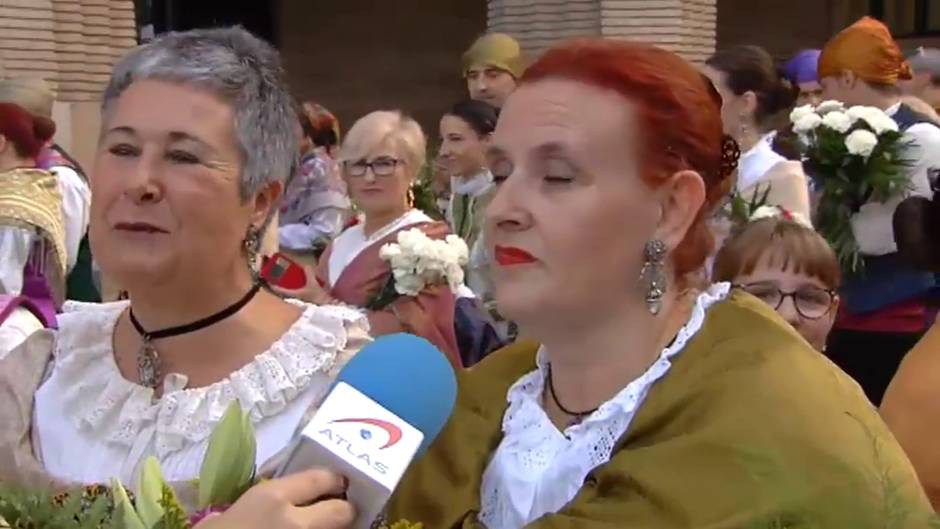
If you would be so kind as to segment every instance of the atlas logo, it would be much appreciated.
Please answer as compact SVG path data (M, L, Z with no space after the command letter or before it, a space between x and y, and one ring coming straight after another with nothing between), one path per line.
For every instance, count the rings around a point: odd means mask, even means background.
M361 441L357 441L354 436L345 435L340 431L335 431L327 426L319 431L319 435L337 448L343 450L351 457L360 461L368 467L381 474L387 474L389 470L388 464L380 460L381 456L376 450L373 440L374 434L371 428L359 427L358 436ZM377 428L387 434L387 440L376 449L380 451L396 445L402 438L403 433L401 429L391 422L369 418L350 418L331 421L329 424L359 425ZM364 447L362 441L366 442L371 447Z
M397 444L401 439L403 434L401 429L393 423L379 419L365 418L350 418L348 419L340 419L332 421L330 424L347 424L351 423L356 424L361 424L376 427L384 431L388 436L387 442L383 445L379 447L379 450L383 450ZM366 441L371 441L373 435L370 429L361 429L359 433L361 438Z

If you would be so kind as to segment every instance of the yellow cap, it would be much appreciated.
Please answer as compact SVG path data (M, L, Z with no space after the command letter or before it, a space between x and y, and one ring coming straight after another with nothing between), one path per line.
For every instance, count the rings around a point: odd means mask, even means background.
M526 61L520 45L515 39L508 35L500 33L491 33L480 37L474 43L463 55L463 72L464 76L471 68L479 66L492 67L500 69L510 73L517 79L522 76L526 68Z

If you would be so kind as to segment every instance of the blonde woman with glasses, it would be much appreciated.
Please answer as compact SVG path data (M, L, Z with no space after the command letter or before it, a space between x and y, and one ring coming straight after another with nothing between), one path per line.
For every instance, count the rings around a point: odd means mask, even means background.
M383 310L367 310L366 306L386 284L392 272L390 264L379 257L383 244L397 241L398 232L417 227L433 238L445 238L449 233L446 223L434 221L419 209L414 208L411 188L425 160L426 138L419 123L397 111L375 111L356 122L347 134L340 151L341 170L351 198L360 213L359 221L333 240L319 260L315 281L309 281L301 297L315 303L326 304L339 302L366 309L373 336L405 331L426 338L446 354L455 367L462 367L454 324L456 296L447 286L428 287L416 297L402 296Z

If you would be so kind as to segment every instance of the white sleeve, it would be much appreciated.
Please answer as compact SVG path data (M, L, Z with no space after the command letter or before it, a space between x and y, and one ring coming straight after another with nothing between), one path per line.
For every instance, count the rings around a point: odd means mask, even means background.
M4 322L0 322L0 359L4 358L8 353L20 345L35 332L44 328L43 324L32 312L22 307L16 307Z
M317 210L307 217L306 222L283 225L278 229L280 246L290 250L303 250L310 249L317 240L325 237L332 238L341 231L345 220L346 210L342 208L330 207L325 207Z
M58 166L51 169L57 177L63 200L62 205L65 227L67 262L67 268L69 273L75 266L81 241L87 231L89 220L89 214L91 195L89 187L77 172L71 168L63 166Z
M0 228L0 254L3 258L0 262L0 293L16 295L21 294L23 283L23 271L28 260L36 235L29 229L5 226Z
M914 160L914 164L909 170L912 187L910 194L928 197L932 195L930 185L931 181L936 179L936 174L940 169L940 127L925 122L911 126L907 131L907 135L912 139L912 145L908 152L907 159Z
M853 232L862 254L876 256L897 252L893 228L893 214L898 205L906 198L913 196L932 197L930 181L936 178L935 173L940 170L940 128L931 124L922 123L911 126L906 132L907 139L911 140L911 145L903 156L913 164L907 169L910 187L906 193L883 203L871 201L863 205L857 214L852 217L851 222Z

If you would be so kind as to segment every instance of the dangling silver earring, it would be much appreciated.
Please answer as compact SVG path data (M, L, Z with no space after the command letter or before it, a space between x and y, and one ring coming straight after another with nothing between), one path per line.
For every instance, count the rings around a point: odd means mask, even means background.
M645 299L648 309L652 315L658 315L661 309L662 301L667 289L667 281L664 263L667 247L661 240L653 240L646 243L644 250L644 263L640 273L641 282L646 290Z
M249 270L254 278L257 278L259 273L259 267L258 258L260 242L260 237L259 230L252 225L248 230L242 244L247 260Z

